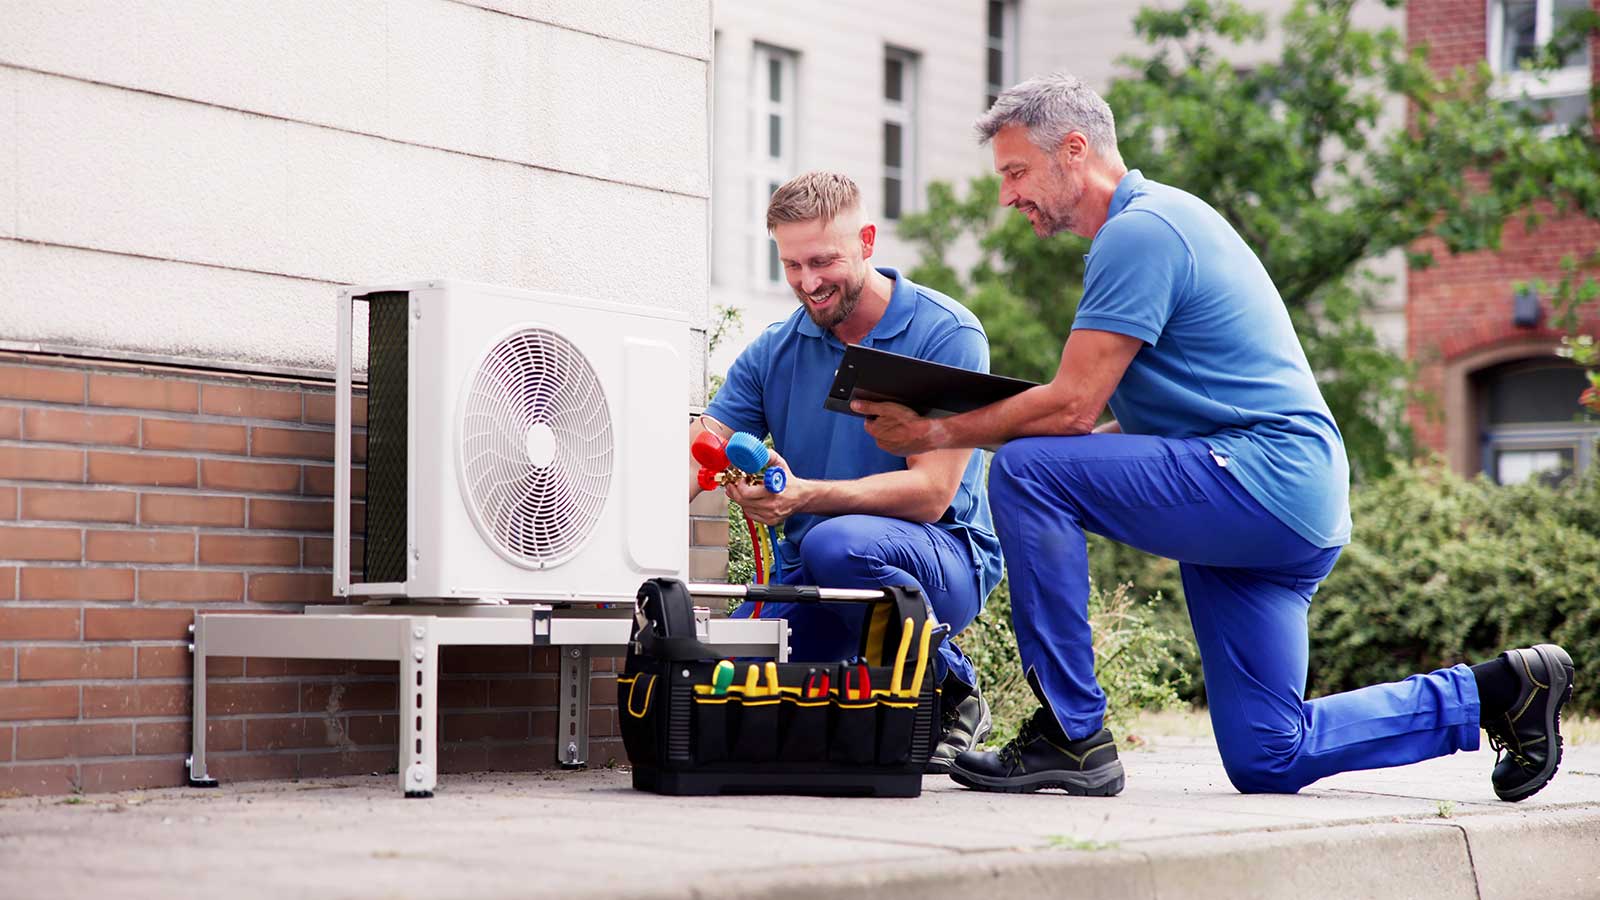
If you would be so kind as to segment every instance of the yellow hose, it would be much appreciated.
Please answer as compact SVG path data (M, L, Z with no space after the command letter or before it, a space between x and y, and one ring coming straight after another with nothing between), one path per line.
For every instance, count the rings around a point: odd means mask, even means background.
M767 584L772 583L774 553L768 536L764 527L756 527L755 532L757 539L757 545L752 548L754 552L760 555L763 564L762 568L766 579L760 583Z

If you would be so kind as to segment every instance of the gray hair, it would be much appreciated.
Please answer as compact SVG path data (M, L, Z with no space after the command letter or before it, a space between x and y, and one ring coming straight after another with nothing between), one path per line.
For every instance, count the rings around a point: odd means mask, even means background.
M989 110L975 122L980 144L987 144L1004 127L1019 123L1027 128L1030 141L1046 153L1055 153L1071 131L1082 133L1093 150L1102 156L1115 158L1117 154L1114 117L1108 103L1076 77L1065 73L1055 73L1022 82L1003 91Z

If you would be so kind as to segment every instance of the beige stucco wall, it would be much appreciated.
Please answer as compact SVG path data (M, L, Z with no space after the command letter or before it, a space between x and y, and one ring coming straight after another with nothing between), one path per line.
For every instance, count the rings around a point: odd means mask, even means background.
M590 296L679 311L703 329L706 311L709 164L707 105L711 0L655 0L651 3L411 0L218 4L184 0L132 4L11 0L0 6L0 339L13 348L33 345L314 371L332 370L336 285L453 277Z

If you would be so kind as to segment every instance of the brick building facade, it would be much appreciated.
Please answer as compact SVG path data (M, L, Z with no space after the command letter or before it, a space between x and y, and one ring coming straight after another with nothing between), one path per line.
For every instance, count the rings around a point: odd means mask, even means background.
M190 661L187 630L195 611L297 612L307 605L339 602L331 596L333 397L329 384L22 354L0 354L0 795L110 790L183 784L190 741ZM208 770L225 781L393 771L397 759L396 670L394 663L216 658L209 677ZM555 763L557 679L555 648L446 647L440 678L440 769L444 772L546 768ZM597 656L591 681L590 762L624 759L616 729L614 660ZM716 494L692 509L691 577L714 580L726 570L726 517ZM364 400L355 398L353 532L361 531Z
M1534 282L1558 282L1562 257L1585 257L1600 247L1600 224L1580 218L1552 219L1530 234L1519 221L1508 222L1501 251L1449 256L1437 240L1423 240L1416 249L1434 252L1438 264L1408 276L1407 334L1409 356L1419 367L1419 384L1437 403L1413 408L1410 418L1422 445L1442 453L1462 475L1483 472L1498 480L1512 482L1594 464L1594 440L1600 429L1572 421L1578 412L1576 397L1584 381L1576 367L1554 356L1562 333L1552 326L1549 298L1524 297L1519 311L1517 294ZM1600 41L1591 41L1586 53L1576 54L1564 70L1541 84L1516 71L1516 63L1546 39L1562 11L1590 0L1414 0L1406 5L1407 36L1411 45L1427 44L1435 70L1442 73L1488 61L1501 78L1502 94L1508 101L1546 103L1556 119L1571 114L1575 102L1584 101L1600 67ZM1583 330L1600 333L1600 311L1590 306Z
M190 744L190 626L196 610L293 613L331 601L334 317L339 287L448 277L644 306L684 316L691 328L690 377L682 395L686 414L703 399L708 256L710 0L660 0L639 8L614 4L530 4L514 0L361 0L338 4L0 4L0 795L181 785ZM391 771L398 761L394 664L217 659L208 678L208 771L224 780ZM448 647L441 658L439 770L525 769L554 765L558 675L553 649ZM622 758L613 709L614 661L596 657L591 682L591 765ZM719 575L725 550L691 550L691 577ZM720 510L705 507L693 533L715 539ZM357 397L355 451L364 450L363 401ZM352 513L358 533L364 514L359 470Z

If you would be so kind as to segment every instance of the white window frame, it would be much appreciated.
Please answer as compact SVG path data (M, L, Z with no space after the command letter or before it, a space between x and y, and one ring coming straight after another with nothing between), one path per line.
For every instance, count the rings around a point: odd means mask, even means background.
M985 85L984 108L985 112L992 104L991 99L1018 80L1019 39L1019 0L989 0L1002 4L1001 36L996 37L989 34L989 1L983 5L983 25L985 41L985 52L983 58L983 77ZM990 81L988 75L988 50L998 50L1001 55L1001 83L997 84Z
M1570 450L1573 454L1573 478L1581 478L1596 462L1597 444L1600 440L1600 428L1575 423L1569 426L1551 425L1509 425L1490 428L1484 433L1481 456L1483 473L1492 481L1501 484L1496 457L1497 451Z
M901 217L917 208L917 199L920 195L916 178L917 118L916 114L919 56L915 52L893 47L886 47L884 52L885 70L889 60L897 60L901 66L901 99L893 102L883 90L883 121L885 125L894 124L900 126L900 165L892 168L888 163L887 128L882 128L884 144L882 158L883 163L883 216L885 220L898 221ZM891 197L887 195L889 178L898 178L899 184L898 213L895 217L889 214Z
M765 226L766 211L774 185L780 185L798 174L796 139L798 120L798 54L790 50L756 42L754 46L750 84L750 172L748 212L751 280L759 290L788 290L781 265L777 267L775 277L770 263L775 246ZM770 121L773 115L779 119L779 155L771 155ZM779 77L779 101L771 100L771 71L775 61Z
M1554 100L1587 93L1591 83L1589 49L1586 43L1583 63L1548 72L1535 72L1518 69L1506 71L1501 66L1505 41L1504 24L1505 0L1487 0L1487 17L1488 31L1486 43L1488 62L1497 79L1490 93L1496 99L1507 101L1523 100L1540 101ZM1535 0L1535 43L1541 47L1549 43L1555 32L1555 0ZM1565 130L1561 124L1554 123L1539 130L1549 136Z

